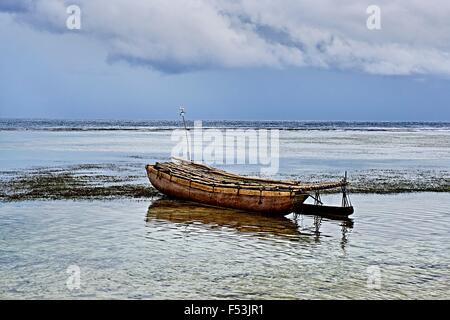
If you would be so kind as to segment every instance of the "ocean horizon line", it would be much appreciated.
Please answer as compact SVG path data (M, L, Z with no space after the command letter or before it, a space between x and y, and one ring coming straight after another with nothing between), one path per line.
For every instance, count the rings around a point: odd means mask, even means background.
M284 131L334 131L338 130L351 131L401 131L434 130L450 130L450 122L446 122L406 121L402 122L370 121L333 121L279 120L201 120L201 126L196 125L196 120L186 120L188 130L194 128L226 130L227 129L268 129ZM0 131L47 131L51 132L88 131L124 131L147 132L168 131L183 128L182 120L84 120L68 119L64 120L44 119L0 119Z
M355 120L343 119L331 120L323 119L325 120L317 119L246 119L218 118L217 119L211 118L207 119L195 118L190 119L186 119L186 121L224 122L286 122L309 123L359 123L363 124L368 123L424 123L450 124L450 120L376 120ZM176 122L181 121L177 118L160 118L156 119L144 118L130 118L132 119L123 118L52 118L30 117L32 118L20 117L0 117L0 122L5 121L59 121L82 122L157 122Z

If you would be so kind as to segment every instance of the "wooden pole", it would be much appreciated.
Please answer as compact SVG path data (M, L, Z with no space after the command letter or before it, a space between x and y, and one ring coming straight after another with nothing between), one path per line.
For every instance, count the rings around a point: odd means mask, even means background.
M187 148L187 156L189 161L191 161L190 152L190 145L188 137L188 132L185 120L185 111L184 107L180 107L180 115L182 118L184 126L186 138Z

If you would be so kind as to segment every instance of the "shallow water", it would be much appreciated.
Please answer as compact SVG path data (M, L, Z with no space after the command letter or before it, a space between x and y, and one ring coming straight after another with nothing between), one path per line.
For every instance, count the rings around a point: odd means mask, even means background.
M263 122L208 122L203 126L235 128L282 128L279 134L279 154L274 154L278 161L274 178L313 181L341 178L345 171L349 172L350 179L354 184L353 192L450 191L450 124L440 123L377 123ZM177 142L171 140L171 130L177 122L85 122L33 121L27 122L2 120L0 124L0 168L0 178L16 173L28 174L24 169L39 168L59 170L81 165L90 165L88 172L100 175L108 174L106 167L117 168L112 176L134 176L131 182L141 185L149 185L143 170L146 164L170 159ZM265 165L216 163L212 165L242 174L259 175ZM251 151L250 147L246 149L247 154ZM94 165L100 165L97 171Z
M1 231L0 236L0 298L64 298L205 299L227 298L324 299L331 298L398 299L448 298L450 291L450 209L450 195L446 193L416 193L397 195L354 195L352 200L358 206L352 221L345 222L304 216L280 218L260 217L227 210L221 214L214 209L197 208L183 204L177 206L157 201L35 201L0 204ZM81 289L69 290L65 284L69 276L65 270L71 265L80 266ZM380 287L368 287L368 278L374 265L380 270ZM339 201L338 196L323 196L329 202Z
M431 298L448 299L450 291L450 123L398 123L208 122L207 126L221 128L280 128L280 166L275 178L308 180L335 179L348 169L354 191L368 194L350 194L356 209L351 221L339 221L309 216L274 218L195 206L151 197L151 192L143 192L139 200L133 200L142 189L150 187L144 171L145 164L169 159L173 145L170 129L179 126L178 122L44 121L24 121L0 120L0 200L3 192L14 192L15 202L0 202L0 298L79 298L184 299L239 298L338 299L359 298L418 299ZM36 200L20 195L24 182L12 191L3 188L10 180L34 174L45 177L27 182ZM86 201L84 195L68 188L71 183L90 192L86 187L117 186L104 201L104 190L98 190L94 201ZM81 287L72 291L67 288L67 267L75 265L81 269ZM250 165L221 165L225 169L245 174L259 174L259 167ZM322 195L326 203L339 204L339 195ZM137 186L122 193L123 185ZM369 194L389 190L395 194ZM41 198L56 199L44 202ZM441 192L414 192L424 190Z

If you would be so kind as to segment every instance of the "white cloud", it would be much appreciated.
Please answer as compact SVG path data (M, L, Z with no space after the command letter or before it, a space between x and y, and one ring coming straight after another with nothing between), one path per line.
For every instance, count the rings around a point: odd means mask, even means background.
M271 67L311 66L325 68L349 69L376 74L393 75L425 74L450 75L450 2L446 0L436 0L429 2L418 0L406 0L400 1L378 0L374 3L364 0L335 1L331 0L110 0L62 0L6 1L0 9L14 14L17 19L38 27L57 32L71 32L65 29L66 5L77 3L82 9L82 35L97 39L107 46L111 60L118 59L149 66L167 72L177 72L206 68ZM372 4L380 5L382 15L382 29L377 31L366 29L366 7Z

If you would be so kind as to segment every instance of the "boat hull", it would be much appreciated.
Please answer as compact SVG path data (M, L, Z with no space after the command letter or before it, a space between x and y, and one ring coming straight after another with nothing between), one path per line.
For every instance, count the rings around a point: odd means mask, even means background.
M276 192L270 191L248 192L244 189L225 190L217 189L212 191L207 189L203 190L202 186L187 182L190 180L182 181L174 178L167 174L160 172L152 166L148 165L146 169L148 177L151 183L157 190L166 195L173 198L196 202L216 206L263 213L273 215L285 215L293 212L295 207L302 203L307 199L309 195L305 193L296 193Z
M354 209L352 206L344 207L331 206L319 205L305 204L303 203L296 206L295 211L298 213L310 214L322 216L346 217L350 216L354 213Z

